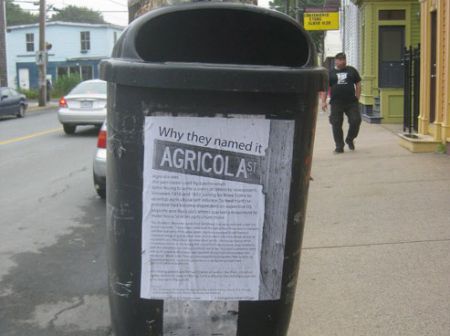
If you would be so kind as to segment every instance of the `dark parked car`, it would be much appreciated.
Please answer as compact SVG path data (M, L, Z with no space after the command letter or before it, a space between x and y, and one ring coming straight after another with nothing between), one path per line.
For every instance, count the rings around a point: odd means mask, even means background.
M25 116L25 112L28 106L28 103L25 95L19 93L15 90L10 88L4 87L0 87L0 116L13 115L21 118Z

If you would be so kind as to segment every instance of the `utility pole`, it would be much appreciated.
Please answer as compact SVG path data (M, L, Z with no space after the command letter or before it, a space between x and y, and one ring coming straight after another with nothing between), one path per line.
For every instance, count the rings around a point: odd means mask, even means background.
M46 10L46 0L40 0L40 7L39 11L40 15L39 31L39 50L38 54L37 61L39 68L39 106L46 106L46 92L47 88L46 81L46 70L47 62L45 34Z
M4 0L0 0L0 86L7 86L7 71L6 50L6 17L5 2Z
M296 0L294 1L295 13L295 18L296 22L301 23L299 24L303 25L303 22L300 22L300 10L301 12L300 4L300 0Z
M286 0L284 1L285 5L285 14L290 16L290 0Z

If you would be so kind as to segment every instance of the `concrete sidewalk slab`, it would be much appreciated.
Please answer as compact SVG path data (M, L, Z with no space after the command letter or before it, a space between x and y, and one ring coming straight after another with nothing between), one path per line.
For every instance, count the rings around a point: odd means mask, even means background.
M395 244L303 250L301 271L290 335L313 336L350 336L413 335L448 336L450 328L450 297L449 276L450 268L448 264L450 252L448 241L439 242Z
M450 336L450 156L439 154L413 154L399 146L397 134L380 125L363 123L360 135L355 143L356 152L347 151L343 154L333 154L334 145L327 115L319 114L318 121L309 199L296 299L290 327L289 336L410 335Z

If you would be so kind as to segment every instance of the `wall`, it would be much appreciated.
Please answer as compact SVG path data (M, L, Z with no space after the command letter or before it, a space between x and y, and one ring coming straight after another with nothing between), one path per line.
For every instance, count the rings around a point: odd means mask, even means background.
M358 7L349 0L342 0L342 20L341 24L342 28L343 45L343 49L347 56L347 63L360 71L360 47L361 31L359 13Z
M420 29L420 22L419 9L417 0L377 1L365 0L367 1L360 1L361 19L360 23L362 28L361 44L362 50L361 66L362 82L362 90L361 101L363 109L363 113L371 114L377 98L384 99L384 101L380 101L382 122L391 123L401 123L403 120L403 103L402 98L403 94L402 89L395 89L391 88L379 89L379 30L380 26L405 26L405 46L416 45L420 39L419 31ZM405 20L379 20L379 12L381 9L386 10L394 10L398 9L405 10ZM381 93L382 89L386 92Z
M444 144L450 142L450 85L449 81L450 65L450 5L447 0L423 0L421 4L421 14L422 18L421 29L422 38L421 51L421 76L420 99L419 134L425 136L430 135L434 141L438 141ZM437 54L436 87L436 117L434 122L430 122L430 100L431 94L430 89L431 67L431 44L430 40L431 28L431 15L434 11L437 16L437 45L436 50Z
M119 36L121 32L121 28L104 25L99 25L60 23L55 22L53 23L48 23L46 29L46 41L52 44L52 48L49 52L48 63L65 62L78 59L83 60L88 60L106 58L110 56L114 43L114 31ZM28 25L24 26L11 27L7 34L8 50L8 85L12 87L17 87L18 65L22 64L27 68L35 63L35 56L39 46L39 33L37 25ZM81 53L80 31L90 31L90 46L92 48L85 53ZM26 51L26 33L34 33L34 51ZM34 77L35 70L30 69L30 82Z
M342 51L341 35L340 31L334 30L332 31L326 31L325 35L324 44L325 49L324 56L326 58L330 57L334 57L337 53Z

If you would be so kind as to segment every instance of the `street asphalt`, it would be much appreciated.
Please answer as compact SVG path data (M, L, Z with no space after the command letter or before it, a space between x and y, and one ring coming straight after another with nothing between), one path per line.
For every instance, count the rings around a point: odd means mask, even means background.
M398 335L425 336L450 336L450 156L436 153L413 154L399 146L397 133L401 126L387 126L370 124L363 122L360 134L355 143L356 149L353 153L346 148L344 154L335 154L330 125L326 113L320 113L318 119L311 181L296 299L292 316L289 336L389 336Z

